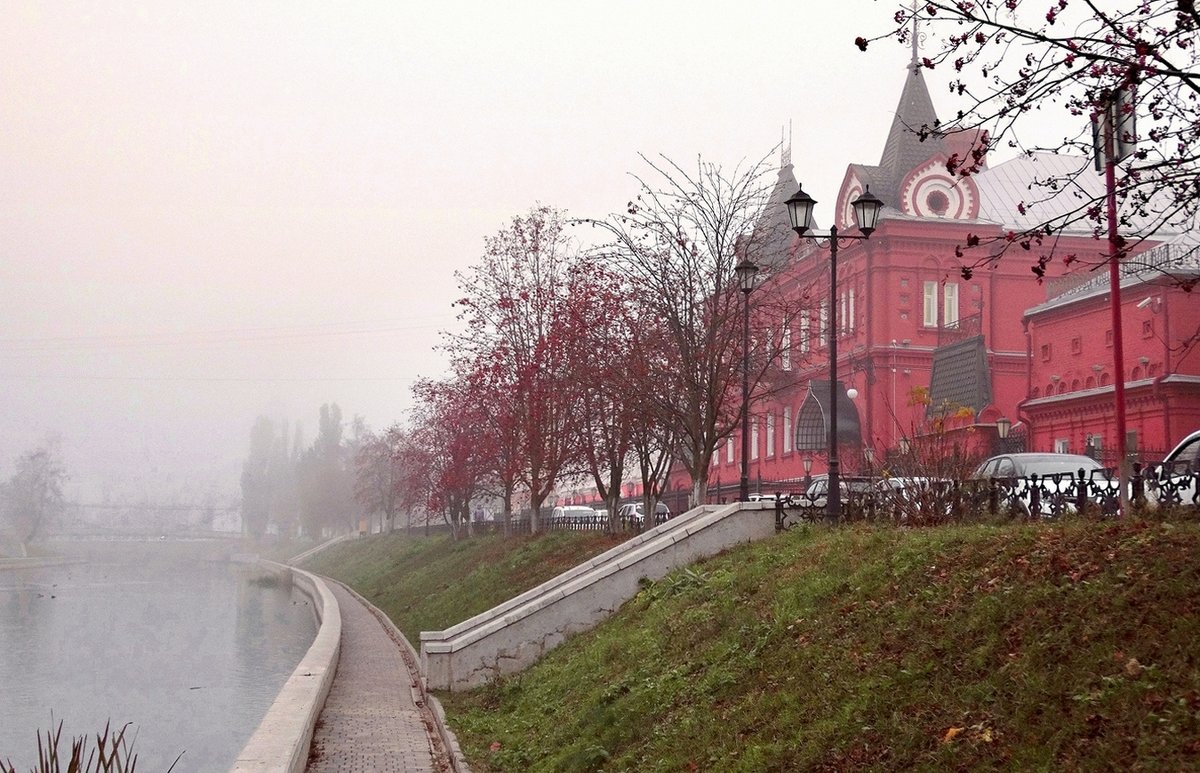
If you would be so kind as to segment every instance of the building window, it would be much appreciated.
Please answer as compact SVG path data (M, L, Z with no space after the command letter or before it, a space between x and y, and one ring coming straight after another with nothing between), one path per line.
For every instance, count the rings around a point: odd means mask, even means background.
M789 405L783 408L783 453L787 454L792 451L792 443L791 410Z
M1082 353L1082 342L1081 337L1077 336L1072 339L1071 344L1071 350L1073 354L1078 354Z
M810 317L807 310L800 316L800 353L808 353L810 346Z
M751 442L750 459L755 461L759 456L759 431L757 419L750 419Z
M1050 343L1046 343L1041 345L1041 359L1045 362L1050 360L1052 355L1052 348Z
M733 437L729 436L727 439L726 450L726 459L727 463L734 463L734 454L735 442Z
M1153 336L1154 332L1153 320L1144 320L1142 323L1142 338L1149 338Z
M781 343L781 364L783 371L791 370L791 332L790 325L785 324L782 332Z
M943 289L943 299L944 303L943 314L943 325L948 328L957 328L959 320L959 301L958 284L947 282Z
M771 412L766 415L766 448L765 455L768 459L774 457L775 451L775 414Z
M1113 347L1113 333L1112 329L1108 329L1105 333L1105 342L1107 347Z
M923 315L923 325L926 327L937 327L938 312L937 281L924 281L924 288Z
M1055 440L1054 443L1055 453L1065 454L1070 453L1069 448L1069 440L1061 438Z
M855 292L854 288L850 288L848 292L848 331L853 333L856 328L855 307Z

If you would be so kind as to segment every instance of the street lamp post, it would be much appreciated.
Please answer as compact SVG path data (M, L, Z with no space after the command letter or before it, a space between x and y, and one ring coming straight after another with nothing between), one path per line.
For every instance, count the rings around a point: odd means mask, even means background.
M749 418L749 403L750 399L749 380L749 347L750 343L749 326L749 296L754 287L755 278L759 270L757 265L748 259L744 259L734 268L743 296L743 341L742 380L741 431L741 455L739 493L739 500L744 502L749 500L749 472L748 468L750 435Z
M828 519L836 521L840 517L841 501L837 429L838 381L837 342L839 334L837 312L837 253L840 240L864 240L869 238L877 225L883 202L871 194L868 185L863 194L851 203L862 236L839 235L836 224L831 226L828 241L830 253L830 270L829 359L830 381L828 456L828 489L826 511ZM821 241L817 237L808 233L811 229L812 213L816 201L800 187L786 203L792 228L801 238L808 238L819 245Z

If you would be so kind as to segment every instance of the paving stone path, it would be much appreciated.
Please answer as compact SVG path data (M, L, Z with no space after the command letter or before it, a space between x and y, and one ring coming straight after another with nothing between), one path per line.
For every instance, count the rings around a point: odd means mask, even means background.
M336 675L314 733L307 771L349 773L367 771L374 773L405 773L450 771L450 766L430 710L421 699L417 679L417 665L403 647L393 639L393 634L352 594L336 582L326 580L338 601L342 619L341 650Z

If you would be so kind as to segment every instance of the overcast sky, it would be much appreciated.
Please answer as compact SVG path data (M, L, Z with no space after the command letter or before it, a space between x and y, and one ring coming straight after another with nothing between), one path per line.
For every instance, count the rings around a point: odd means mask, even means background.
M0 19L0 475L10 476L14 457L50 434L61 436L74 498L159 496L177 490L235 492L252 422L261 413L301 422L311 442L319 405L332 401L378 430L404 418L413 379L442 373L437 330L453 327L454 271L470 265L506 219L541 201L580 216L600 216L620 208L637 190L628 172L642 170L638 152L689 162L698 155L730 166L768 154L791 120L796 175L819 202L816 218L827 223L847 163L877 163L900 91L910 51L896 42L879 43L860 54L852 40L887 27L895 3L867 0L781 2L353 2L9 2ZM944 115L941 76L926 76Z

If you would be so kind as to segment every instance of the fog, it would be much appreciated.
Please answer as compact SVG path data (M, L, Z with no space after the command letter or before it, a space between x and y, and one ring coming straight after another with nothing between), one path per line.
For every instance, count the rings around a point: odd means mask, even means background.
M827 222L848 162L877 163L900 90L910 51L889 41L860 54L852 40L885 29L891 4L859 0L832 3L532 2L510 3L42 3L13 1L0 18L0 395L0 475L8 477L14 457L51 434L61 437L70 501L187 498L197 491L235 496L254 418L261 413L301 423L311 442L320 404L333 401L377 430L403 419L414 379L442 372L438 331L455 325L453 273L478 257L485 237L538 201L591 217L617 210L634 194L639 152L687 162L699 155L731 165L769 154L790 122L797 176L819 201L817 217ZM930 89L941 106L940 78L930 75Z

